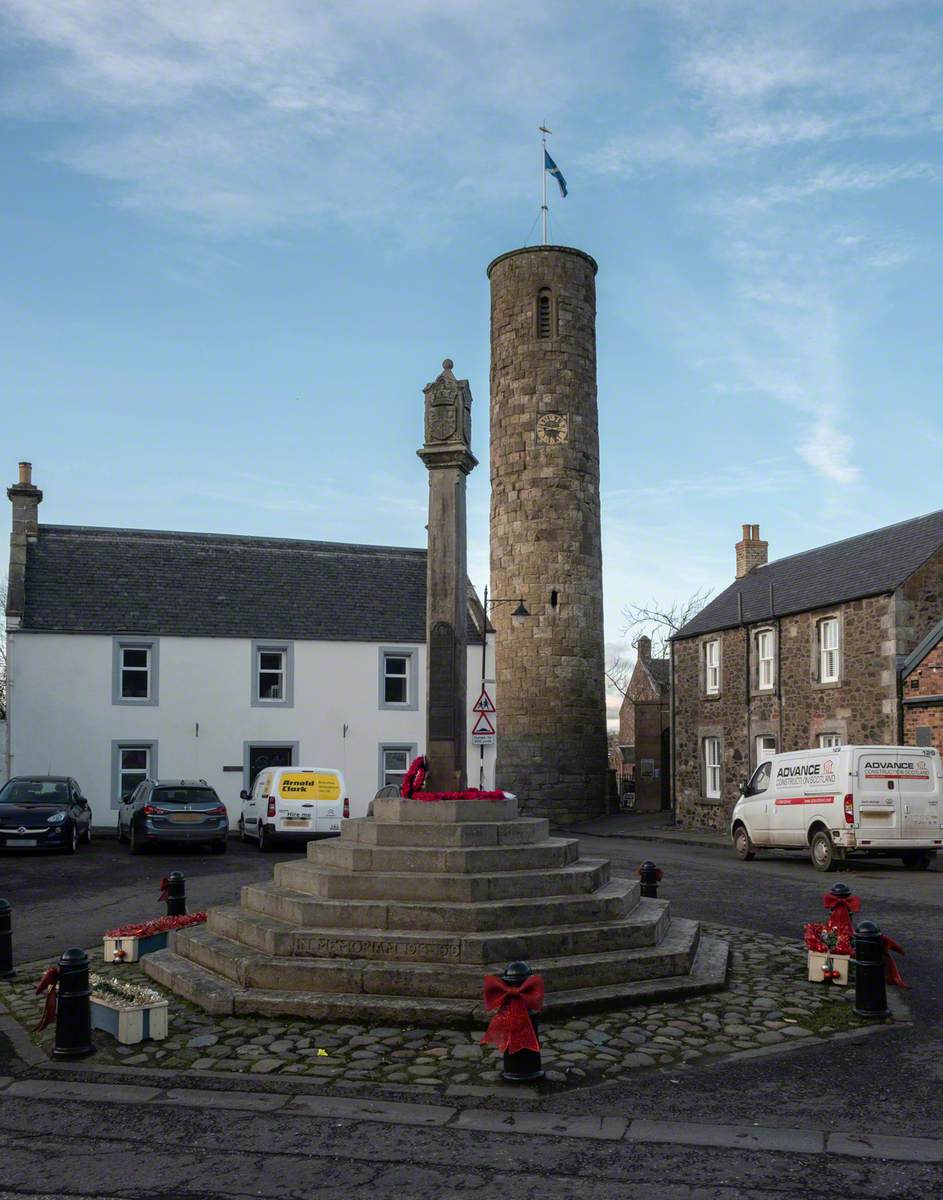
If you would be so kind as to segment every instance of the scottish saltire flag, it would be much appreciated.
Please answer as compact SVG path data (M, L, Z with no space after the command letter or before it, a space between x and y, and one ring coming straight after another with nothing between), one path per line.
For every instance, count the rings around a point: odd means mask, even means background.
M546 150L544 150L545 166L545 170L551 174L556 179L563 197L567 197L567 186L566 181L557 165Z

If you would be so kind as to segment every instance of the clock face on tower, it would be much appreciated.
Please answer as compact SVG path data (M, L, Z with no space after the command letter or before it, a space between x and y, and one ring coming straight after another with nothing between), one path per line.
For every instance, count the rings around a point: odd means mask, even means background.
M566 443L568 439L568 418L567 414L547 413L539 416L537 420L536 433L538 443L554 445Z

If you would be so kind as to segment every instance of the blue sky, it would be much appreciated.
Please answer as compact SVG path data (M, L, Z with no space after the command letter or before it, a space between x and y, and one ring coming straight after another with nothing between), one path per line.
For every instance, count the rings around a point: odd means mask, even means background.
M377 1L3 0L0 4L0 252L4 266L0 297L4 470L12 482L18 458L32 458L47 522L195 529L414 545L424 540L425 478L419 459L423 389L447 354L472 384L474 439L481 465L470 479L470 571L480 588L487 576L488 261L537 237L538 123L552 126L551 151L571 185L565 202L552 194L552 240L589 250L600 262L598 342L607 639L618 650L626 602L668 601L729 582L740 524L759 522L773 558L941 507L941 206L943 10L937 2L684 0L620 1L389 0Z

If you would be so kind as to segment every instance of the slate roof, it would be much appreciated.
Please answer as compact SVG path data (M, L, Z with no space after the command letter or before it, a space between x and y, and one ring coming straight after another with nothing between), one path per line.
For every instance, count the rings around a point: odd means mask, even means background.
M906 678L916 669L943 638L943 620L941 620L934 627L905 659L900 666L901 674Z
M40 525L38 537L28 548L23 629L46 632L188 636L423 643L426 635L426 550L196 533ZM468 640L480 644L482 637L469 619Z
M654 658L649 660L648 665L649 671L656 683L664 693L669 688L670 682L670 663L669 659Z
M859 598L893 592L943 545L943 510L787 557L757 568L718 595L674 636L672 641L740 625L738 595L742 597L742 620L747 624L777 616L821 608Z

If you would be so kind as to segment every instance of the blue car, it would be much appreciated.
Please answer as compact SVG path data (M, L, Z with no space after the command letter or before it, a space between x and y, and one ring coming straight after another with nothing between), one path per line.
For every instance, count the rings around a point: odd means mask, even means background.
M9 849L56 849L66 853L75 853L79 844L91 841L91 809L76 781L69 776L14 776L0 790L0 846Z

